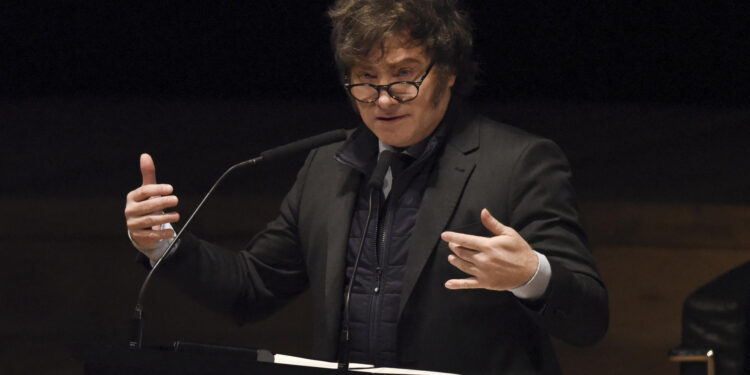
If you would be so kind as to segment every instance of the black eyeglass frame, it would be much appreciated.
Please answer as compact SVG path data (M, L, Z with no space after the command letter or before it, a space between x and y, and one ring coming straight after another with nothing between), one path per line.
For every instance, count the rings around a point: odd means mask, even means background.
M384 85L376 85L368 83L356 83L358 84L345 83L344 86L347 90L348 94L354 99L359 102L368 104L376 102L381 94L381 90L385 89L389 96L400 103L405 103L416 99L419 94L420 88L434 64L432 61L428 66L425 72L418 81L400 81L394 82ZM391 93L389 89L393 86L399 84L410 84L417 88L417 92L412 98L404 100L399 98ZM352 88L361 87L363 86L368 86L377 90L377 96L373 99L368 101L359 99L352 94Z

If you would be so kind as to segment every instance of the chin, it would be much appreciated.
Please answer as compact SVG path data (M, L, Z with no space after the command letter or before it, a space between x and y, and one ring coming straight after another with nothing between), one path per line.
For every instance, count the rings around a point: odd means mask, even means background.
M376 134L377 138L384 143L394 147L407 147L411 145L408 139L404 137L397 134L385 133Z
M413 139L415 135L415 129L414 124L404 120L392 123L384 123L374 120L368 126L380 141L394 147L408 147L418 142Z

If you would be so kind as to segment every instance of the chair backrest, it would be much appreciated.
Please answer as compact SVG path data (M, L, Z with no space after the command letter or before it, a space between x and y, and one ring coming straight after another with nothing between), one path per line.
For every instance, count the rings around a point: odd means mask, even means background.
M705 348L712 349L715 359L716 375L733 375L750 374L750 328L748 324L750 315L750 261L725 273L694 291L684 302L682 316L682 348Z

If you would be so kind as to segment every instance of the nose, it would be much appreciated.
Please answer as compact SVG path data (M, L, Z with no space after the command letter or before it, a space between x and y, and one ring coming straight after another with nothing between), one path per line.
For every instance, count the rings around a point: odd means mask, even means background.
M400 103L392 97L390 95L385 88L383 88L379 91L379 95L376 101L377 105L382 108L383 108L395 105Z

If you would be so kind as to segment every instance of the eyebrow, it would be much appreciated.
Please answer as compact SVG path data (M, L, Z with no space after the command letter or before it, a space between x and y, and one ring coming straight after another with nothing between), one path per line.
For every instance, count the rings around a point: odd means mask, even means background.
M421 64L422 62L421 60L414 58L407 58L391 64L387 64L389 69L395 68L399 66L411 64ZM374 64L366 63L361 63L357 64L355 63L351 69L352 71L357 70L366 70L374 68Z
M421 64L422 62L421 60L414 58L407 58L392 64L387 64L391 66L396 66L406 64L413 64L411 63Z

